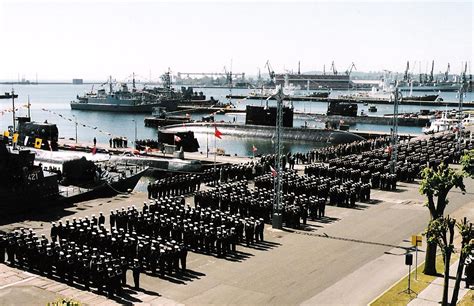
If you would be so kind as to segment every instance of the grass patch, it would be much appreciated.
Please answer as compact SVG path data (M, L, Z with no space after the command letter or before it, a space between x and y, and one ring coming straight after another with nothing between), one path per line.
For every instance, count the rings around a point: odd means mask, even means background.
M402 292L407 289L408 281L408 276L406 276L395 284L395 285L378 298L372 303L369 305L373 306L392 305L406 305L412 300L417 297L415 293L409 294ZM417 293L419 293L425 289L432 281L436 279L436 276L432 276L423 274L422 272L424 268L424 262L418 268L417 280L415 280L415 273L414 269L411 273L411 289ZM438 255L436 261L436 268L439 274L440 273L444 272L444 265L442 255ZM458 254L452 254L451 259L451 264L455 262L459 258Z
M474 304L474 290L472 289L470 289L465 295L461 301L459 301L457 305L460 306L469 306Z

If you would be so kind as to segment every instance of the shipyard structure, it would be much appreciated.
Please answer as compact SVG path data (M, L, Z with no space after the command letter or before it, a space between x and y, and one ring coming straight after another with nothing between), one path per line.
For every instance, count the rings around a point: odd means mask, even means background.
M344 89L346 90L351 88L350 75L346 74L275 74L275 81L276 85L281 85L283 86L288 85L292 85L297 88L309 90L325 89L331 89L340 90Z

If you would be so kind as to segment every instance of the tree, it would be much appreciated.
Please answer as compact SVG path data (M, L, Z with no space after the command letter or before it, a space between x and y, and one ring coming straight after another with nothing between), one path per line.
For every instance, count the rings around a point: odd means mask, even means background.
M461 163L464 173L468 176L472 178L474 178L474 149L467 152L466 153L466 154L461 157Z
M435 169L427 167L422 171L422 179L419 190L421 194L426 195L427 199L427 203L426 204L430 212L430 223L444 216L444 211L448 202L447 196L449 192L453 187L458 188L465 192L465 187L463 181L463 174L456 171L443 163L442 163ZM426 252L424 273L430 275L436 275L436 254L437 244L436 239L431 239L430 234L427 232L427 247Z
M452 299L451 301L451 305L456 305L457 303L460 285L466 258L471 254L474 249L474 233L472 229L472 223L468 223L467 219L465 217L463 221L464 222L456 224L462 238L460 256L456 276L455 285L453 291Z
M426 232L428 239L428 243L435 243L440 246L443 255L445 267L444 268L444 281L442 303L443 306L448 305L447 300L448 302L449 275L449 271L450 265L451 255L454 251L454 247L453 243L454 239L454 231L456 220L451 218L449 216L445 218L439 218L431 221Z

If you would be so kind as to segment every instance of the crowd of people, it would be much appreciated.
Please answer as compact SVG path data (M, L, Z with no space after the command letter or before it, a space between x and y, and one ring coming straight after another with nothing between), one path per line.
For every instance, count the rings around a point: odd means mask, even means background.
M148 197L149 199L154 198L160 198L164 196L174 196L186 194L200 190L201 182L202 179L200 174L177 174L177 175L166 177L149 183L147 187Z
M146 272L163 277L185 272L188 250L223 257L235 254L237 244L241 243L249 246L264 240L264 224L263 220L222 211L186 204L183 197L164 196L144 203L141 209L131 206L110 212L108 229L106 225L106 217L102 213L98 216L68 219L52 224L49 241L43 234L40 238L33 230L20 229L5 235L0 235L0 264L8 261L10 265L60 279L64 282L82 284L87 291L92 287L111 296L121 293L126 281L127 270L132 270L135 289L139 287L140 273Z
M274 211L274 181L275 155L264 155L257 161L238 165L220 166L215 170L209 169L200 174L180 174L157 180L148 185L148 201L139 209L133 206L110 212L107 228L105 215L80 218L53 223L49 241L43 234L40 238L33 230L20 229L5 235L0 235L0 263L7 262L13 266L37 272L69 282L82 284L88 290L91 286L112 296L120 293L126 282L126 272L132 269L135 288L139 288L140 273L145 271L163 277L185 272L188 251L223 257L235 256L237 244L250 245L264 241L264 224L271 222ZM278 208L286 227L298 228L310 218L324 218L327 204L354 208L356 201L370 201L372 188L395 190L399 181L410 182L420 177L420 172L425 166L436 167L442 163L458 163L463 149L472 149L472 143L457 143L454 133L400 144L395 153L387 146L388 138L382 138L315 150L304 154L300 153L283 155L281 207ZM302 175L298 175L291 165L300 163L307 164ZM185 203L184 195L194 193L194 207ZM394 171L391 163L393 154L397 154L397 163ZM201 190L201 182L215 187ZM254 188L249 188L249 180L254 180Z
M148 148L151 149L162 149L162 145L158 140L152 139L142 139L136 141L135 149L140 150L144 150Z
M114 137L109 139L109 144L110 148L127 148L128 146L128 139L125 137Z

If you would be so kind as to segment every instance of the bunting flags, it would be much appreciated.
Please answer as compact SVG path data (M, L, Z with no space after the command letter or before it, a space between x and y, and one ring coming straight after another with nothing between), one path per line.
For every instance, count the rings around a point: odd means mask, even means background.
M215 127L215 131L214 136L220 139L223 139L221 138L222 134L217 128L218 127Z
M76 121L76 119L71 118L67 118L66 116L56 112L48 109L43 108L40 110L47 112L48 112L57 116L72 123L77 123L79 127L80 126L94 130L98 131L99 132L108 136L112 136L112 133L105 131L96 126L92 126L85 124L81 122Z
M35 141L34 147L37 149L41 149L42 141L42 139L40 138L36 138Z

